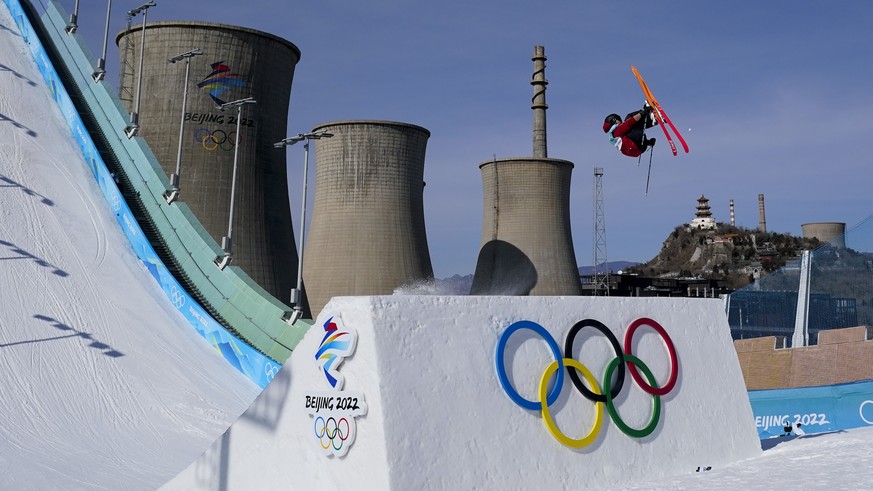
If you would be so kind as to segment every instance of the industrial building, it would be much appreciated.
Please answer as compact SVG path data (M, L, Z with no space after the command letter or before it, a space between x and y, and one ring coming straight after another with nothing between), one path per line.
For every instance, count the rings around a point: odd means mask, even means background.
M219 243L229 232L232 190L234 195L232 230L232 261L270 294L287 303L298 264L289 205L285 152L272 146L286 136L290 92L295 66L302 53L293 43L276 36L251 29L221 24L187 21L147 22L144 34L141 23L123 31L116 36L121 58L119 96L128 111L137 113L138 134L146 140L168 177L175 173L180 149L179 200L189 207L209 234ZM170 63L167 59L198 48L203 52L190 59L190 63ZM255 103L219 109L223 104L251 97ZM236 180L233 176L236 161Z
M335 121L316 126L311 132L324 132L332 136L315 140L316 167L315 190L311 225L304 252L304 286L313 315L317 314L331 297L348 295L378 295L391 294L399 287L417 282L433 280L433 271L426 237L423 200L425 152L430 132L422 127L406 123L386 121Z
M533 157L493 159L480 164L483 186L483 230L477 262L470 293L474 295L581 295L581 287L571 233L569 199L573 163L565 160L548 158L545 112L547 108L545 94L546 89L544 48L536 45L533 56L534 70L531 83L534 88L533 104Z

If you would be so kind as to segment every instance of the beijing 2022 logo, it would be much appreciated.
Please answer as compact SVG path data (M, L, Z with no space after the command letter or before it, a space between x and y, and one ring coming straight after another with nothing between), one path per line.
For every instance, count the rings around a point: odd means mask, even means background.
M357 339L357 332L345 326L340 316L332 316L323 324L324 335L315 355L316 363L331 390L305 394L305 408L309 415L313 417L313 436L326 454L341 457L345 455L355 440L356 432L356 417L367 413L367 405L362 393L342 390L344 383L344 377L339 368L344 359L352 355L356 347Z
M593 319L586 319L578 322L570 329L565 340L563 356L556 341L545 328L534 322L526 320L515 322L505 329L499 339L496 350L496 369L499 382L507 396L521 408L540 412L548 432L561 443L572 448L582 448L594 442L599 434L603 419L604 406L616 426L625 434L634 438L644 438L654 431L660 419L661 404L660 397L672 391L676 384L678 373L678 361L674 345L666 331L660 324L649 318L638 318L630 324L625 334L623 350L614 334L602 323ZM524 398L517 392L508 378L504 359L508 340L513 333L523 329L532 331L546 342L555 359L545 368L538 385L538 401L532 401ZM568 437L558 428L549 408L557 400L564 385L564 372L565 368L574 387L586 398L595 404L595 414L593 426L587 435L578 439ZM578 333L585 327L593 327L608 338L616 356L607 364L601 385L584 364L572 358L574 341ZM633 334L642 326L650 326L661 336L667 350L670 362L670 374L666 383L660 386L652 372L644 362L632 354ZM636 384L645 392L653 396L650 422L643 428L633 428L624 422L616 409L614 401L622 389L626 376L625 363ZM582 382L577 372L584 376L588 387ZM557 371L551 390L548 385ZM617 369L616 382L611 382ZM643 371L646 381L638 372Z

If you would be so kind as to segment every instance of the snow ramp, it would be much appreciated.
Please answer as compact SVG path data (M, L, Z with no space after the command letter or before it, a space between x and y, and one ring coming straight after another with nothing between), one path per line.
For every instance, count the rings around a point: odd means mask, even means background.
M27 34L22 33L8 4L0 3L0 299L0 415L0 488L21 490L34 489L155 489L197 457L249 406L261 389L231 365L192 328L150 275L149 266L137 258L94 176L91 163L85 160L64 114L54 99L58 87L45 81L31 53Z
M328 489L610 489L661 477L693 473L699 468L717 468L762 454L751 409L720 299L567 297L397 296L332 298L276 377L240 419L196 461L161 490ZM580 382L571 379L564 367L579 375ZM600 392L604 402L593 402Z

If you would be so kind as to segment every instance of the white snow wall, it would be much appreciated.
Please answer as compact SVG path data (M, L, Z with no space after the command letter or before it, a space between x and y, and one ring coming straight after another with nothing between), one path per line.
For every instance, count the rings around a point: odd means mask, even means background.
M377 296L332 298L278 375L247 412L201 458L166 485L164 489L361 489L600 489L655 476L692 472L699 466L717 466L758 455L761 451L741 373L720 299L554 297ZM543 326L563 350L565 335L578 320L593 319L602 322L621 342L629 325L638 318L649 318L660 324L672 339L678 359L678 379L672 390L661 398L661 412L655 431L643 439L624 435L604 409L601 431L589 446L576 450L559 443L547 430L540 412L522 409L507 396L498 380L495 355L500 335L513 323L527 319ZM348 452L341 458L324 451L314 433L323 429L305 407L306 397L331 390L314 357L326 332L321 327L332 317L341 330L358 334L354 353L335 367L345 380L344 390L367 402L366 415L353 417L356 436L338 444ZM508 378L523 398L537 400L537 382L554 357L542 338L524 329L510 336L504 357ZM571 438L582 438L592 428L595 407L566 378L559 396L549 409L561 431ZM633 336L632 353L648 365L661 386L671 375L666 345L654 328L641 326ZM601 385L606 364L616 356L606 337L594 329L580 330L571 356L590 369ZM616 403L620 417L632 428L645 427L651 416L652 400L628 375ZM347 437L350 428L341 424L339 435L331 425L333 436Z

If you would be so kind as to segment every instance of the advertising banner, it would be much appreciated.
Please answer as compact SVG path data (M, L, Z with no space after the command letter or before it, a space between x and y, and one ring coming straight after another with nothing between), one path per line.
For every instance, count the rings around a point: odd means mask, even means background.
M761 439L786 435L786 426L790 424L794 434L830 432L873 425L873 380L866 380L852 383L814 387L749 391L749 396L758 432ZM796 432L799 423L802 432Z

